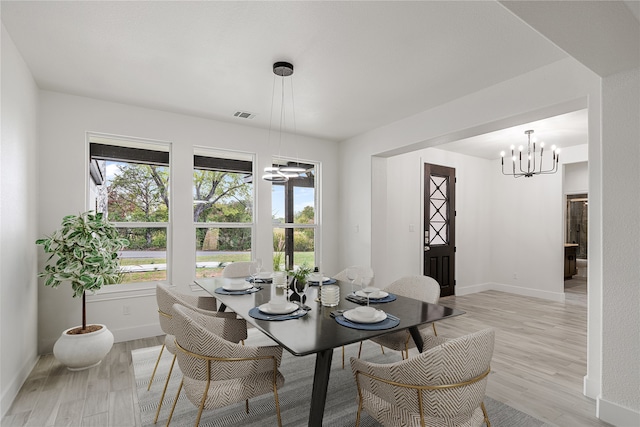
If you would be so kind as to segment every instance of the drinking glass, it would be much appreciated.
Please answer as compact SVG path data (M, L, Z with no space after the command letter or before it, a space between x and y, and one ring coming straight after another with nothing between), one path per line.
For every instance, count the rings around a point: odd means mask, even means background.
M249 271L251 279L251 283L254 285L256 284L257 268L255 263L251 263L249 266Z
M351 283L352 293L355 293L354 287L354 283L357 278L358 278L359 274L359 269L356 267L348 267L346 271L346 274L347 278Z
M364 271L362 274L361 282L362 292L366 295L367 299L367 306L369 306L370 294L375 292L379 290L375 287L371 287L370 285L373 279L373 276L371 271Z
M259 275L262 269L262 259L258 258L255 260L256 274L257 275Z

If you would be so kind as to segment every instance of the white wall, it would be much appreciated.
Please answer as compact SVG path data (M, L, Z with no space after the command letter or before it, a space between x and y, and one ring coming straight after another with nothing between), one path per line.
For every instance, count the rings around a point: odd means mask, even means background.
M40 129L40 150L41 168L39 179L41 206L38 222L39 234L46 234L57 228L62 217L85 209L87 155L85 137L86 132L98 132L172 142L172 185L173 251L170 255L173 261L172 283L186 288L192 282L195 251L192 214L192 162L194 145L227 149L256 153L258 171L269 165L278 148L268 146L266 130L62 94L43 91L40 97L42 118ZM101 294L88 303L88 322L105 323L113 332L117 341L132 339L160 332L153 292L133 292L128 295ZM299 157L303 160L321 161L322 176L320 184L324 195L321 216L323 223L322 235L324 251L321 256L324 268L331 272L337 268L337 253L334 249L337 243L337 143L297 136ZM40 299L39 348L41 352L48 351L63 329L79 324L81 301L72 298L67 285L56 290L42 287ZM256 201L257 209L257 256L269 260L272 252L271 205L271 188L268 182L258 180ZM133 314L126 316L122 314L125 300ZM283 148L282 154L295 157L297 153L286 153Z
M562 173L530 177L515 178L503 176L497 164L492 172L492 205L491 228L493 235L491 246L491 272L493 281L498 284L507 286L497 287L501 290L560 301L564 300L563 280L564 276L563 266L564 256L563 215Z
M588 162L584 161L585 162L570 163L565 165L564 172L563 190L565 195L588 193Z
M387 216L385 258L389 268L380 271L379 284L388 283L405 275L421 275L423 270L422 262L424 226L423 221L423 195L424 189L423 176L424 162L455 168L457 181L455 202L456 216L456 292L467 287L490 282L489 259L491 240L491 234L488 225L490 218L490 202L489 161L434 148L430 148L387 158Z
M598 410L602 419L616 425L640 425L640 261L640 174L637 167L640 157L640 68L603 78L602 170L603 218L603 274L605 291L602 295L603 319L602 335L603 339L602 387L598 402Z
M36 264L37 252L35 243L37 204L36 193L37 158L36 154L37 132L37 88L31 74L10 37L2 24L1 45L1 96L0 181L0 326L2 341L0 356L1 403L0 416L4 415L37 360L37 321L38 317Z

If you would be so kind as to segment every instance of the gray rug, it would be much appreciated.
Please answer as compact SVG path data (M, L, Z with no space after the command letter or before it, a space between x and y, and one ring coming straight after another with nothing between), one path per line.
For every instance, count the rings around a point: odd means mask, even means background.
M283 426L307 426L310 403L312 379L316 356L294 357L284 350L281 371L285 377L285 384L278 392L280 401ZM356 344L346 347L345 369L341 369L341 349L335 350L325 409L323 426L339 427L354 426L357 409L357 392L348 361L349 357L356 357L358 348ZM172 357L170 353L164 352L150 391L147 387L160 350L159 346L132 351L132 355L142 426L154 426L153 422ZM244 402L216 410L204 411L199 426L229 426L260 427L277 425L273 395L268 394L250 400L250 412L246 415ZM485 404L493 427L547 427L545 423L493 399L486 397ZM197 415L197 408L181 393L170 426L193 426ZM176 363L158 420L158 426L165 425L182 375ZM378 363L397 362L400 357L398 352L387 351L382 356L379 346L365 341L362 357ZM251 328L247 345L269 345L268 338ZM364 412L360 425L364 427L380 425Z

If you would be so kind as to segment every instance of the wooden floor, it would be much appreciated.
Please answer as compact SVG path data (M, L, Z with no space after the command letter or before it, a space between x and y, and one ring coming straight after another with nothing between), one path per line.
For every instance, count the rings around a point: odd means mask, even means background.
M438 323L438 335L453 337L488 327L496 329L496 343L487 395L535 417L561 427L608 426L595 417L595 402L582 395L582 384L586 369L586 283L567 282L565 304L493 291L457 297L441 298L441 304L465 310L466 315ZM162 336L116 344L105 360L98 367L79 372L68 371L50 355L42 356L1 423L2 427L15 426L139 426L138 407L131 360L131 350L162 344Z

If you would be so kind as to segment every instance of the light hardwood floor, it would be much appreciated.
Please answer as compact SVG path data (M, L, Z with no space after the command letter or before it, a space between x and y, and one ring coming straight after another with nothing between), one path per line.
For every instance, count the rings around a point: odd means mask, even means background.
M487 394L492 397L534 417L562 427L607 426L595 417L595 402L582 395L582 383L586 370L586 283L571 281L566 289L567 294L566 303L554 303L539 299L492 291L464 296L441 298L441 304L465 310L466 314L437 324L439 335L454 337L487 327L496 329L496 344ZM131 360L131 350L162 344L163 337L153 337L116 344L105 360L98 367L79 372L68 371L50 355L43 355L0 424L4 427L13 426L139 426L138 407Z

